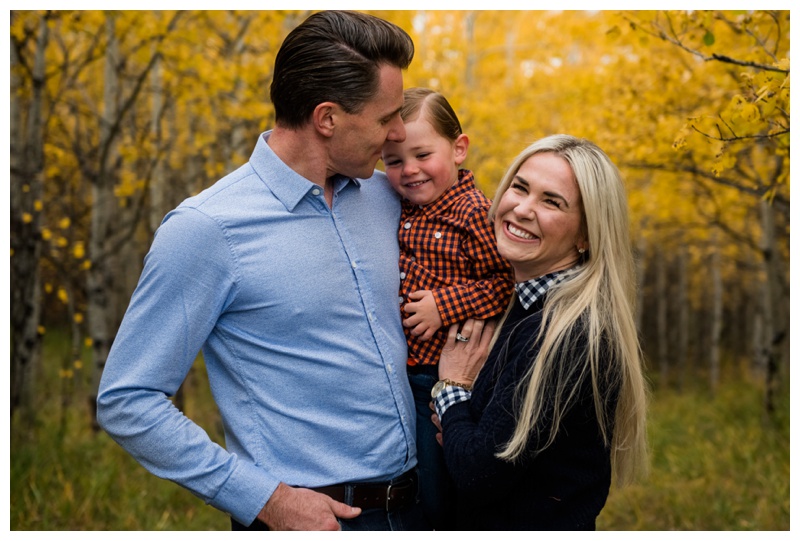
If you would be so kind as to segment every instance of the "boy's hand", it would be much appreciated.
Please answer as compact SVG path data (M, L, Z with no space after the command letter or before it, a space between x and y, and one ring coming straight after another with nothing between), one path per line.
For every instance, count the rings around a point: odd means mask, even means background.
M413 327L411 334L422 341L426 341L430 339L438 329L442 327L443 323L432 292L428 290L419 290L409 294L408 297L412 301L405 304L404 311L411 315L402 322L405 327Z

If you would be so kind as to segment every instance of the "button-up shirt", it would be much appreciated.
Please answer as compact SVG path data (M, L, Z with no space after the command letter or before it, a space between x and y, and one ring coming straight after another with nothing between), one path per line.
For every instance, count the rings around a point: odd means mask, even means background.
M101 383L97 417L113 438L154 474L175 481L245 525L251 523L280 482L296 486L312 487L355 481L384 481L398 476L416 465L414 404L406 376L407 349L396 301L399 285L397 227L401 204L382 172L365 181L337 177L331 207L325 202L323 190L285 165L268 146L269 131L260 137L249 162L167 215L156 234L142 274L112 348ZM205 431L178 411L167 397L176 393L201 348L213 394L224 424L226 448L211 441Z
M410 329L406 329L409 351L409 364L436 364L446 339L449 326L469 318L486 319L502 313L513 290L513 279L510 265L498 254L493 228L487 216L491 202L475 187L473 173L462 168L458 182L432 204L421 206L404 200L399 229L401 282L400 299L402 309L409 293L420 290L432 290L443 324L429 341L421 341L411 335Z

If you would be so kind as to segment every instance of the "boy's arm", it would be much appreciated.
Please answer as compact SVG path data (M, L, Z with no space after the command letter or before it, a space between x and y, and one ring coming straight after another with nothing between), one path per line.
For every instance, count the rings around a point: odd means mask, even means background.
M467 233L461 245L462 254L472 262L475 274L482 278L468 283L432 290L432 294L439 311L442 325L446 327L469 318L486 319L501 314L505 309L514 287L513 274L509 263L498 253L493 228L487 217L488 206L479 206L470 214L464 225Z

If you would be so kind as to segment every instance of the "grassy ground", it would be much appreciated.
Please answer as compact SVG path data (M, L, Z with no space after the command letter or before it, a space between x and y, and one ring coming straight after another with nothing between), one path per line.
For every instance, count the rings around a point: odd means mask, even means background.
M761 393L754 387L742 382L726 383L715 399L700 390L679 394L672 391L654 392L650 420L652 471L646 482L620 490L613 490L597 524L600 530L789 530L789 411L788 388L781 394L780 413L769 425L763 424L760 414ZM28 427L15 418L11 426L10 530L229 530L229 519L179 487L149 474L104 434L93 432L88 423L88 408L77 398L85 392L85 378L60 378L58 365L43 372L36 422ZM205 381L203 365L194 367L186 393L186 413L208 429L214 439L221 442L218 418ZM56 334L47 341L46 358L54 365L65 344Z
M650 477L640 484L612 492L598 522L598 530L789 530L790 496L789 402L787 389L781 397L780 412L770 424L763 423L760 407L762 396L761 391L742 383L728 383L714 399L702 392L679 394L672 392L656 393L652 402L649 428L652 463Z

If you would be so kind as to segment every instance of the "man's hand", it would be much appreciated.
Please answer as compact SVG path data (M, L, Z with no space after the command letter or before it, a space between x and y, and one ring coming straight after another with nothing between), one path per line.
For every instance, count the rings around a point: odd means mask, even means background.
M351 519L361 514L361 509L349 506L320 493L304 488L296 488L280 483L257 517L273 531L293 530L298 531L332 531L341 529L336 518Z
M411 334L421 341L426 341L430 339L438 329L442 327L443 323L432 292L428 290L419 290L409 294L408 297L412 302L405 303L404 311L412 315L403 321L404 327L413 327Z

